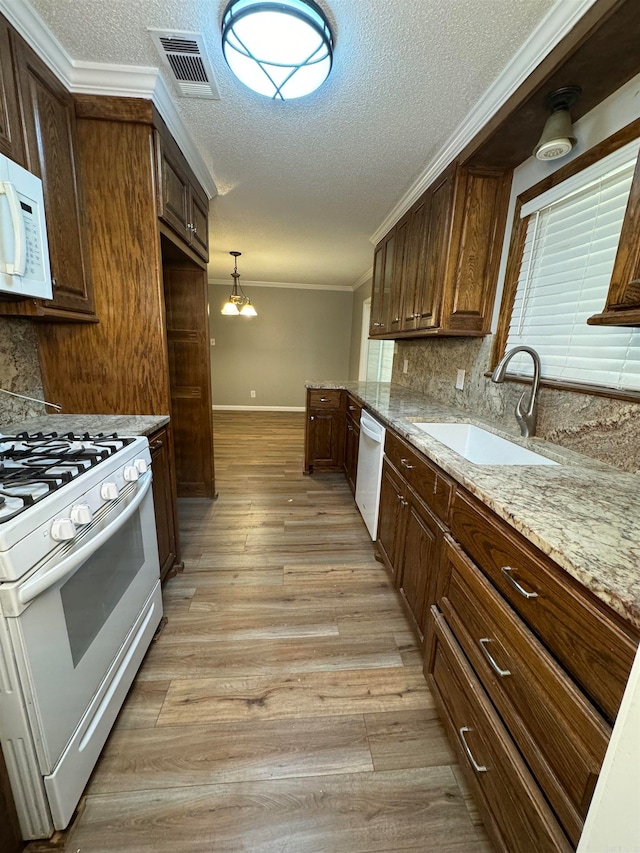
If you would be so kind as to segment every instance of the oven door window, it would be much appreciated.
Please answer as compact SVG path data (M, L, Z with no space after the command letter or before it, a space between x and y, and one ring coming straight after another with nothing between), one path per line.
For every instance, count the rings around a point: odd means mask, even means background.
M117 536L109 540L82 565L81 569L61 586L60 594L72 660L75 668L144 564L145 556L140 517L137 512L120 530Z
M20 679L28 691L27 705L34 730L38 732L37 747L43 774L50 773L95 694L102 688L106 673L127 640L133 626L159 579L159 567L152 494L150 488L142 503L126 522L92 554L67 575L54 583L31 602L23 613L9 621L21 667L25 670Z

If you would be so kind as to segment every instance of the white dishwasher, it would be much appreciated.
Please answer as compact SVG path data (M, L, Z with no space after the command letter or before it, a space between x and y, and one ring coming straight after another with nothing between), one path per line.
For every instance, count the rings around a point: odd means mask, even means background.
M359 448L355 500L373 541L377 538L377 529L385 434L385 428L372 417L363 409L361 414Z

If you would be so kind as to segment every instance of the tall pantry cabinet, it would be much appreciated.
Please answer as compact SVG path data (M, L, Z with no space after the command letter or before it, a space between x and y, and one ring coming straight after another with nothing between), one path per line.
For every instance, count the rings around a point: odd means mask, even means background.
M207 277L201 244L196 251L163 222L163 169L161 137L168 137L168 131L151 103L140 99L76 96L76 112L79 156L85 197L97 324L48 323L38 326L39 351L45 394L69 412L120 414L171 414L178 496L213 497L214 482L208 335L206 319ZM198 367L186 377L183 364L169 357L175 332L188 342L189 364ZM168 318L180 328L168 329Z

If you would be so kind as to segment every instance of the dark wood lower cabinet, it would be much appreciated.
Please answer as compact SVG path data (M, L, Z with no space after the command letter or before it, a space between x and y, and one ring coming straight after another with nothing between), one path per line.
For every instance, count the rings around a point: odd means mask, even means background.
M159 556L161 581L165 579L169 573L179 562L180 557L177 518L175 477L173 453L170 428L166 427L149 436L149 442L152 461L154 506Z
M327 471L344 471L345 409L344 392L331 390L321 391L310 389L307 393L307 403L305 433L305 450L304 473L311 474L315 468Z
M399 588L415 622L420 638L424 637L428 607L434 599L435 575L437 571L443 535L440 525L433 514L411 490L407 488L407 496L405 509L406 515L399 576Z
M15 807L2 750L0 748L0 852L5 853L19 853L24 846Z
M379 518L377 548L380 555L395 579L398 575L399 559L404 532L405 511L407 504L405 495L406 489L406 484L396 470L384 459L383 466L379 510Z
M432 611L434 638L428 663L429 681L440 710L443 721L497 850L501 853L570 853L574 849L563 832L540 789L442 616L434 606Z

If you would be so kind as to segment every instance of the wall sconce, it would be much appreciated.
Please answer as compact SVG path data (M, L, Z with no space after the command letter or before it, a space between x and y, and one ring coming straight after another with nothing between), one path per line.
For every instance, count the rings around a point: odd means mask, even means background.
M237 316L237 315L254 317L258 314L248 298L245 294L239 282L240 275L237 271L237 258L242 254L237 251L231 251L228 253L234 257L234 270L231 274L233 281L232 291L227 301L222 307L221 311L222 315Z
M543 161L554 160L566 156L572 149L577 141L573 129L569 110L575 104L582 92L581 87L577 86L569 86L558 89L546 96L543 107L551 112L546 122L541 136L533 152L536 158Z

